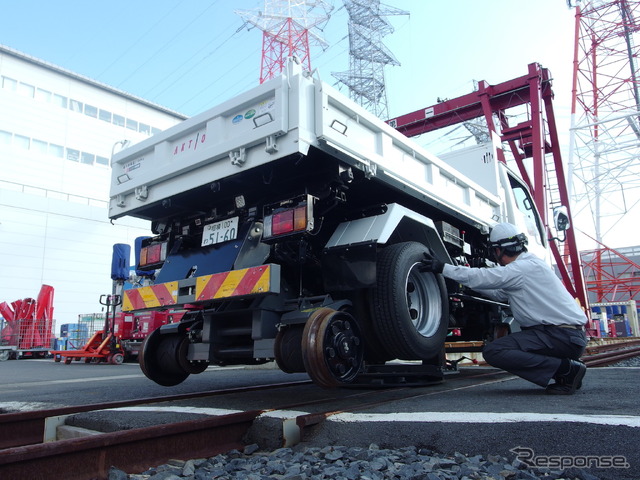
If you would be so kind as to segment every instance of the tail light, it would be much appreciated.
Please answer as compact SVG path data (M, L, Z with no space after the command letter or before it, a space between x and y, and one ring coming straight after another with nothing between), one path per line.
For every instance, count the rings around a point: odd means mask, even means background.
M156 268L162 265L166 259L167 253L167 242L161 242L159 243L155 243L142 247L140 253L140 258L138 268L144 269L147 268Z
M277 237L298 233L311 231L314 227L313 208L314 197L310 195L304 195L292 199L283 201L269 205L264 207L264 231L263 238L267 239Z

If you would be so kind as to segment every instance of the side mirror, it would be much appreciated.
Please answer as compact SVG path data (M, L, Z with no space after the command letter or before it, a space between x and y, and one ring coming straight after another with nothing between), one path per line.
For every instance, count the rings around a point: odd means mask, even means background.
M554 218L554 224L557 232L566 232L570 226L570 220L568 215L568 211L566 206L560 206L553 209ZM560 238L555 238L563 243L566 239L566 233Z
M554 208L554 221L555 227L557 231L566 231L570 226L570 222L567 209L565 206L561 206Z

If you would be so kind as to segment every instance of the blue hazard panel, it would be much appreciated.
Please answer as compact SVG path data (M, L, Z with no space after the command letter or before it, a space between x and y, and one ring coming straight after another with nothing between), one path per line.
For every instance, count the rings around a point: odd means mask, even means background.
M172 247L161 269L157 274L155 282L156 284L184 279L191 277L198 277L232 270L236 259L241 249L243 242L247 235L252 223L248 221L241 226L236 240L204 247L194 244L190 246L182 245Z
M127 244L114 244L113 249L111 272L111 279L123 281L129 279L130 246Z

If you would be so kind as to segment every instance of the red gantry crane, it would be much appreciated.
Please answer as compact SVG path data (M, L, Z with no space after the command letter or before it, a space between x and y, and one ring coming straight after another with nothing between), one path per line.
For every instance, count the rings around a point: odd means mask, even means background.
M495 85L480 80L476 91L453 99L448 99L436 104L389 120L388 124L410 137L471 121L483 117L490 132L499 138L503 149L497 148L498 160L506 163L508 152L531 191L537 208L544 223L551 250L563 282L568 291L587 309L587 297L573 225L567 229L562 251L553 231L553 208L564 206L570 220L571 214L567 183L561 156L552 102L553 96L550 72L536 63L528 65L528 73L520 77ZM518 115L510 115L512 109L518 109ZM518 123L510 124L512 118L517 118Z

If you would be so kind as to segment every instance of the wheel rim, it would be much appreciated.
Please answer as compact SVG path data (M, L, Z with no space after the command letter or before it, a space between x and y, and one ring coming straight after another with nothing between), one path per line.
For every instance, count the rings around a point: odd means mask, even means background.
M438 330L442 313L442 307L439 300L440 296L440 292L435 275L419 271L419 264L416 263L409 271L406 282L407 306L411 320L417 332L424 337L432 337Z
M201 373L206 370L210 363L205 361L197 362L193 362L188 360L187 355L188 357L189 346L190 342L188 337L186 335L181 341L178 347L177 360L181 368L186 372L190 374L197 374Z
M359 372L363 361L363 347L358 326L352 316L345 312L322 308L315 312L308 320L303 334L302 345L302 352L304 364L307 372L315 383L326 388L331 388L352 382Z

